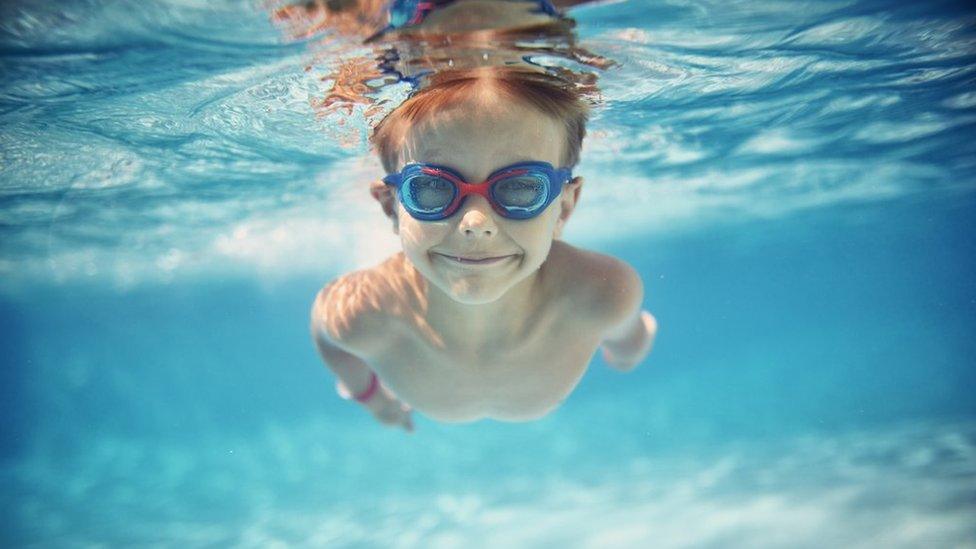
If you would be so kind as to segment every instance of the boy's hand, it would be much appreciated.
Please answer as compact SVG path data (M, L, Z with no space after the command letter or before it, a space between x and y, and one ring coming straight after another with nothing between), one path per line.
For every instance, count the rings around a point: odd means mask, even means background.
M365 404L376 419L381 423L388 426L404 428L408 432L413 432L414 428L411 415L411 408L397 398L384 387L381 386L380 390Z

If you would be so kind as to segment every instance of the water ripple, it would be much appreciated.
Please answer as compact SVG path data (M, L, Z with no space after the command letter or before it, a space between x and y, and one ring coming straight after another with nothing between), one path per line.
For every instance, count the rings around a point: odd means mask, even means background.
M355 193L376 175L374 167L354 170L356 181L335 182L345 161L367 152L361 141L378 115L360 108L322 115L330 81L325 79L340 57L373 55L372 50L338 40L285 43L265 12L242 0L172 0L134 7L126 1L85 0L68 6L5 4L0 19L0 123L0 230L4 243L0 274L32 273L50 276L50 265L80 265L61 272L85 273L93 260L106 272L152 272L171 249L185 250L177 271L194 265L221 270L229 257L263 270L262 253L279 258L270 239L220 240L244 226L273 232L293 215L295 227L321 227L320 210L298 208L304 193ZM973 130L976 17L964 10L910 5L880 6L864 1L792 2L716 2L701 0L679 6L621 2L583 6L574 12L584 47L618 62L600 75L603 104L595 110L580 172L609 175L614 182L589 191L576 221L590 241L614 238L621 232L586 219L630 181L671 208L659 216L642 215L621 202L622 224L633 236L696 223L721 222L722 215L761 215L863 199L892 200L908 191L971 188L976 152ZM387 232L384 223L366 203L333 210L331 224L373 223L356 232L365 240ZM406 92L400 88L383 91L382 109L395 105ZM661 218L681 221L672 225L657 223ZM193 228L180 229L193 214ZM865 174L885 174L884 182ZM344 255L323 249L322 256Z

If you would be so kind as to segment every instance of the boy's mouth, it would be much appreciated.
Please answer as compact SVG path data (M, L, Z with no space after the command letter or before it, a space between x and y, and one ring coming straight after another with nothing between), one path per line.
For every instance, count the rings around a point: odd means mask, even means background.
M488 265L502 262L503 261L515 257L515 254L511 254L500 256L458 256L436 252L432 252L435 254L445 258L450 261L461 264L470 265Z

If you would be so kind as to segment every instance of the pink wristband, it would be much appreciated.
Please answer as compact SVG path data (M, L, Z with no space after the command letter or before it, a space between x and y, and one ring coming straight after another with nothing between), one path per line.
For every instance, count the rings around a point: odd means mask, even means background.
M359 394L354 396L354 399L359 402L364 403L368 401L375 393L377 390L379 385L377 376L375 373L371 373L371 377L369 385L363 392Z

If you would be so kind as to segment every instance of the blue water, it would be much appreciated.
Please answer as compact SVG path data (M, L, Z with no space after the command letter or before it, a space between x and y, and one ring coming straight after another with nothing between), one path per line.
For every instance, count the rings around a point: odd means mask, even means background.
M598 358L562 408L538 422L449 425L417 416L413 435L385 429L336 394L308 339L307 318L312 297L325 280L392 254L398 244L364 186L380 169L363 142L369 123L359 112L322 114L313 105L325 94L321 77L340 48L329 35L290 41L259 4L229 1L131 2L119 0L0 7L0 449L0 540L4 546L655 547L976 547L976 242L976 14L962 3L796 2L607 3L573 10L582 44L620 64L599 74L604 103L594 112L579 171L588 181L565 240L620 257L637 267L646 285L645 305L660 321L659 343L647 361L629 375L612 372Z

